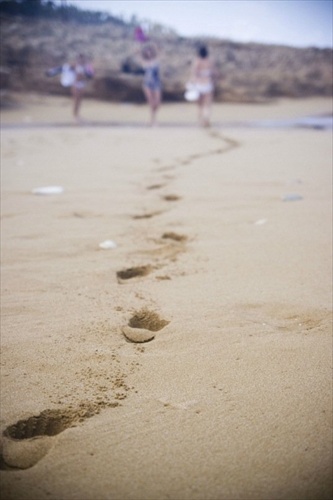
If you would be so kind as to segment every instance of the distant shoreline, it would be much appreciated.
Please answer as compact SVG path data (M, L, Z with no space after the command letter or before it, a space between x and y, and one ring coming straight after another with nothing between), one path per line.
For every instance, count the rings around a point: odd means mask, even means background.
M139 105L127 103L102 102L98 100L88 99L83 102L82 115L83 123L79 125L72 120L71 101L69 97L46 96L36 93L26 93L12 95L17 105L12 107L5 107L1 109L1 130L51 130L62 129L75 130L86 129L119 129L123 130L133 128L137 130L146 128L148 124L148 110L146 105ZM298 129L322 131L332 130L332 98L310 98L308 99L280 99L265 105L249 104L213 103L211 126L213 130L224 130L229 129L240 130L285 130ZM193 103L183 102L179 103L163 103L158 117L159 127L163 130L169 130L176 129L189 131L198 128L197 117L197 105Z
M291 129L300 128L314 130L322 130L327 131L333 129L333 115L326 115L302 117L298 119L268 119L255 121L251 120L247 121L243 121L225 122L221 123L217 122L212 124L212 128L227 128L270 129ZM57 128L73 127L78 128L95 128L102 127L121 128L133 127L144 128L147 126L142 123L132 122L108 121L86 121L79 125L67 122L51 122L19 123L1 124L1 129L6 130L20 129ZM197 128L196 124L183 123L177 122L168 122L160 124L161 128Z

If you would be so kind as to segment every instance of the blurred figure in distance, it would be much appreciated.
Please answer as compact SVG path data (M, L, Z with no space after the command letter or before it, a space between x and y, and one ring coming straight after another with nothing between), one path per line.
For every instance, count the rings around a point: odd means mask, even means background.
M94 77L94 72L91 63L88 62L86 56L83 54L79 54L77 59L74 64L71 65L71 68L74 74L74 80L71 88L73 99L73 115L76 122L81 122L80 114L80 110L85 89L88 80Z
M198 92L199 122L201 125L206 127L210 125L210 121L211 109L213 101L214 88L214 84L216 77L216 70L206 45L200 45L197 50L197 55L192 64L191 71L190 82L194 85L197 92Z
M157 49L155 45L151 43L143 45L141 52L141 61L144 71L143 90L150 109L150 126L157 126L157 113L161 104L162 92L162 87L160 77L160 66Z

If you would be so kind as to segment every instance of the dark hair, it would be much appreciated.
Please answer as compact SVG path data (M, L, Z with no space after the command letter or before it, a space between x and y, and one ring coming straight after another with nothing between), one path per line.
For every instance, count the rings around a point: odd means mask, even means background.
M208 50L206 46L204 45L202 45L198 47L197 54L198 52L199 57L204 58L208 57Z

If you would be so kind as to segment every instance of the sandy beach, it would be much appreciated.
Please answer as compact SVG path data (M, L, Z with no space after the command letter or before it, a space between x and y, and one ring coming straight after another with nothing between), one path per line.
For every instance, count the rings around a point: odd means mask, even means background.
M147 128L147 107L85 100L83 104L84 127L72 125L69 98L29 95L17 97L21 105L1 111L2 235L1 366L1 499L10 500L324 500L332 497L332 131L307 128L241 127L240 122L294 118L332 113L332 99L284 100L269 104L219 104L214 107L211 129L197 128L195 105L187 103L164 105L160 113L160 128ZM64 192L49 195L33 194L34 188L60 186Z

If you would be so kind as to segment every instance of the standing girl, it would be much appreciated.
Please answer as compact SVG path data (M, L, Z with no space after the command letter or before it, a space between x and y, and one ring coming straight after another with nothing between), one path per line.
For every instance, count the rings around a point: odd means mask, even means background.
M73 83L71 87L72 94L73 100L73 114L75 121L79 123L81 121L80 114L80 109L87 81L89 79L93 77L93 70L91 64L88 63L85 56L80 53L76 61L71 67L73 74Z
M157 125L156 116L161 103L161 91L160 68L156 46L149 44L142 47L141 54L142 65L144 69L143 91L150 109L150 125L153 126Z
M193 83L199 95L198 99L199 113L199 121L201 125L206 127L210 125L210 120L211 108L213 100L214 86L214 79L216 75L213 63L209 55L208 49L205 45L201 45L197 51L197 56L192 65L190 82Z

